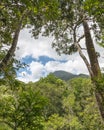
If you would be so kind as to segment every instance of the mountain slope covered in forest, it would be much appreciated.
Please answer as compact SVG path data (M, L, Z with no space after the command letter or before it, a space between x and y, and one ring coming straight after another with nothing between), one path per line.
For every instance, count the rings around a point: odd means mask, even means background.
M76 75L65 71L59 70L60 71L56 71L52 73L52 74L61 79L66 81L71 79L74 78L81 77L88 78L88 75L82 74Z

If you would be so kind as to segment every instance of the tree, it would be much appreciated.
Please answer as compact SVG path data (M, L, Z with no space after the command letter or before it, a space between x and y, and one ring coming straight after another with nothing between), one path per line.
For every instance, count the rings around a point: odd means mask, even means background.
M5 29L9 30L9 42L11 43L11 47L0 63L0 71L5 70L10 60L13 55L16 48L19 34L20 30L28 25L34 26L33 27L32 33L34 37L37 37L41 32L42 27L44 27L44 30L43 35L45 36L49 35L53 35L55 39L52 45L56 50L59 54L71 54L74 52L79 52L79 54L85 63L95 87L95 93L99 108L102 117L104 120L104 111L103 102L104 104L103 92L99 90L98 83L99 79L102 78L101 70L100 69L98 60L97 53L94 46L94 41L92 38L92 31L97 41L101 42L103 39L104 29L102 28L103 22L102 18L98 17L101 15L102 17L104 11L102 7L104 4L104 2L103 2L96 0L63 0L51 0L53 1L47 0L34 1L22 0L17 1L15 0L11 1L7 0L8 1L2 0L0 8L2 13L0 27L2 31L3 33L3 38L5 42L6 38L5 33L3 30ZM9 24L5 27L5 24L4 19L7 15L7 22L9 19ZM83 48L81 44L82 39L84 41L85 45L86 48ZM89 58L89 61L85 55L84 55L83 50L88 54ZM16 23L14 23L14 21L16 17ZM92 7L92 11L90 11L91 9ZM90 5L91 2L91 7ZM4 29L2 26L3 25ZM3 41L2 44L3 46Z
M49 114L44 124L44 129L47 130L49 129L54 130L68 130L72 129L77 130L90 130L103 129L104 127L100 119L99 111L98 111L96 102L93 91L93 86L90 79L82 78L75 78L69 81L61 88L61 86L57 86L57 80L53 82L52 81L53 78L51 74L51 76L45 78L41 80L33 86L31 87L35 87L35 90L40 88L42 94L47 96L49 100L49 102L48 109L46 106L46 110ZM57 102L58 104L55 103ZM54 110L53 108L54 105ZM63 107L63 112L62 110ZM45 81L45 85L44 83ZM54 89L54 93L53 91ZM60 98L57 98L58 97Z
M33 88L29 87L30 86L24 88L24 89L17 84L18 90L13 91L8 88L8 86L0 86L0 92L1 96L0 101L0 124L5 124L4 126L6 125L13 130L19 130L17 129L28 130L28 129L35 130L33 129L41 130L43 129L44 115L43 116L44 110L44 109L47 105L48 104L48 100L43 96L41 95L39 91L38 92L33 90Z
M30 83L26 84L17 80L15 80L14 84L14 88L11 89L10 83L8 86L5 80L5 82L0 82L0 96L1 94L0 101L0 130L30 130L34 129L39 130L68 130L72 129L77 130L95 130L99 129L103 130L104 128L104 124L102 124L94 95L93 88L93 86L90 79L88 78L74 78L67 82L62 81L62 80L55 77L53 76L55 75L50 74L50 75L44 78L40 79L40 81L34 83Z
M42 95L46 97L47 99L48 97L49 102L48 107L47 105L46 110L44 114L45 114L46 120L52 115L55 113L61 115L64 113L64 109L62 107L62 99L64 95L66 86L64 81L63 81L60 79L59 79L53 75L51 74L50 74L46 77L39 80L41 81L36 82L38 83L32 84L32 87L36 90L40 91Z
M47 9L49 9L50 8L46 5L48 4L48 5L53 7L54 5L54 8L57 7L55 4L56 3L55 0L54 0L51 2L47 0L43 1L45 0L36 1L32 0L31 1L25 0L11 0L13 1L7 0L2 0L0 4L0 15L1 13L0 20L0 55L1 59L0 64L0 72L5 72L7 67L11 62L14 56L14 53L16 49L18 41L18 39L20 32L23 28L31 28L32 26L32 33L35 38L37 38L37 34L38 36L41 32L42 27L44 24L45 20L43 19L43 15L41 15L45 12L42 10L45 10L46 11L45 16L45 18L49 18L47 16ZM6 49L5 51L4 45L9 45L10 47L10 49ZM53 16L55 16L54 14ZM13 61L14 63L14 60Z
M95 37L96 41L102 42L103 41L102 36L103 38L103 28L101 28L102 22L103 24L102 19L98 18L99 14L100 13L103 17L103 14L104 10L102 9L101 8L104 3L104 2L100 2L97 0L93 3L93 0L88 0L84 1L78 0L62 0L58 1L58 11L55 11L59 14L57 18L56 17L53 19L49 19L46 25L44 26L45 30L43 34L44 35L46 36L50 34L54 36L54 41L52 44L53 48L55 48L58 53L61 54L63 53L69 55L75 52L79 52L79 54L83 60L87 68L93 83L95 87L95 93L97 101L102 118L104 119L104 113L103 102L104 104L103 92L99 91L97 84L98 79L102 78L101 70L99 65L97 52L95 49L94 45L94 41L92 37ZM93 10L89 12L89 7L88 10L86 9L88 6L93 7ZM88 59L87 60L87 56L84 55L83 51L84 53L85 50L88 55ZM94 12L96 11L100 11L99 12L98 14ZM49 17L51 15L52 17L52 13L49 13ZM82 42L85 44L83 48ZM90 2L91 2L91 6L90 6ZM97 6L96 4L97 2Z
M87 130L102 129L104 128L104 124L101 122L99 112L97 106L96 101L93 90L93 86L90 79L86 78L75 78L71 80L69 80L67 86L68 84L68 89L67 93L68 93L66 97L64 97L63 102L63 106L66 112L65 116L66 122L68 122L67 120L69 120L70 121L69 126L71 126L72 129L79 130ZM98 123L95 123L96 122Z
M0 37L1 47L0 49L1 51L5 49L3 49L4 44L8 45L12 45L11 46L6 55L5 54L3 58L2 56L2 60L0 64L0 70L3 71L6 67L4 66L7 66L10 61L10 60L14 54L14 50L15 51L18 39L19 33L22 27L22 22L24 18L23 18L26 12L25 12L21 9L25 7L23 7L15 2L16 1L7 1L9 0L5 1L3 0L1 3L0 9L1 13L1 18L0 16L1 21L0 28L1 28Z

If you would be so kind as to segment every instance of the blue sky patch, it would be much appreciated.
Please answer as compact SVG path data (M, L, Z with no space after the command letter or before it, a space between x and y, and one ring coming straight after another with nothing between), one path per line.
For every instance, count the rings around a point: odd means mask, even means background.
M29 64L33 61L38 61L35 59L30 55L31 56L27 56L23 58L22 58L21 62L24 62L25 64Z
M55 59L45 56L40 56L38 60L38 62L41 62L44 66L47 62L52 61L57 61Z
M38 58L34 58L30 55L31 56L27 56L23 58L22 57L21 63L25 63L27 66L24 68L20 68L17 72L17 78L21 72L26 72L26 73L31 75L32 72L30 71L29 66L32 62L39 62L43 65L45 66L45 64L51 61L56 61L62 63L68 62L65 60L56 60L47 56L41 56L37 59ZM46 75L47 72L44 71L46 71L45 69L42 73L44 74L42 75Z
M56 60L47 56L40 56L38 59L34 58L30 55L31 56L26 56L24 59L23 57L21 62L23 62L27 64L30 64L33 60L35 62L39 62L44 65L48 62L51 61L58 61L62 63L68 62L65 60Z

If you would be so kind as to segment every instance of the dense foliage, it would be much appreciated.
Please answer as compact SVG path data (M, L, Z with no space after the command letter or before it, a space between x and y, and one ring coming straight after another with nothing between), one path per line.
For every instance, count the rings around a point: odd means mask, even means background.
M43 130L83 130L83 129L88 130L104 130L102 123L101 116L104 120L104 82L99 63L98 59L97 50L95 50L94 43L95 41L102 46L104 46L104 8L103 10L104 2L101 0L1 0L0 5L0 78L5 78L0 81L0 95L1 93L0 102L0 129L27 130L32 130L36 129ZM91 79L93 83L93 88L90 80L86 79L75 79L70 81L70 83L66 83L59 79L51 75L43 79L36 83L25 84L15 80L15 69L21 68L21 63L17 62L14 58L14 54L16 49L20 32L24 28L31 28L32 35L36 38L38 38L39 34L46 36L52 35L54 37L54 41L52 45L60 55L63 53L69 55L75 52L79 52L79 54L85 63L90 75ZM88 57L83 54L84 50L88 55ZM85 45L83 49L82 41L83 40Z
M34 83L31 82L27 84L23 83L19 81L15 81L14 88L9 85L5 82L0 82L0 96L1 94L0 103L0 130L54 130L103 130L104 128L104 127L101 121L95 98L93 91L93 88L90 79L86 78L76 78L72 79L67 82L61 80L54 76L55 75L50 74L45 78L41 78L38 82Z

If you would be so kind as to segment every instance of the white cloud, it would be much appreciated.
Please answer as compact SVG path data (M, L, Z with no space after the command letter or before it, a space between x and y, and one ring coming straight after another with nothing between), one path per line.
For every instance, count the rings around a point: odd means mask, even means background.
M39 78L43 75L44 66L40 63L38 62L32 62L30 65L30 70L32 74L33 77L38 79Z
M48 73L53 72L57 70L62 70L67 71L73 73L79 74L80 73L88 74L87 68L86 67L83 61L80 57L78 53L75 54L70 56L68 55L66 55L58 56L54 49L52 49L51 44L53 39L52 37L44 38L46 37L41 37L38 39L31 38L31 36L28 32L28 30L24 29L25 30L21 31L21 34L19 38L18 46L20 49L16 51L16 57L17 59L21 59L27 56L31 56L30 55L34 58L39 58L39 56L47 56L56 60L57 61L51 61L47 62L44 66L42 63L38 62L31 62L29 68L28 68L31 73L29 73L26 71L20 73L18 79L19 79L25 82L33 81L37 81L40 77L46 76ZM100 66L103 67L104 67L103 57L99 59L100 63ZM102 56L103 49L96 45L96 49L101 53ZM61 62L58 60L68 60L65 62ZM82 43L82 47L84 47L83 41ZM86 53L84 50L84 54L86 55Z
M27 31L29 30L25 29L21 31L18 44L19 49L16 50L16 58L19 59L23 58L28 55L30 55L34 58L38 58L40 56L47 56L51 58L58 59L67 59L67 56L63 55L61 57L57 55L56 51L53 49L52 50L51 44L53 40L53 38L51 37L44 37L40 36L39 39L35 39L31 37L31 34Z
M31 64L29 66L28 71L30 72L25 71L21 72L18 76L18 79L25 82L34 81L36 81L40 79L41 76L42 78L44 71L44 67L41 63L37 62L31 62Z
M67 62L63 63L55 61L51 61L46 64L45 67L48 73L49 72L53 72L57 70L62 70L76 74L83 73L87 74L88 73L87 69L82 60L83 59L78 59L80 60L75 60L71 61L73 60L68 60Z
M82 73L88 74L88 72L85 65L83 63L82 59L78 59L80 60L72 60L74 61L70 60L68 61L63 63L58 61L50 61L48 62L44 65L38 62L34 62L34 60L30 65L28 70L32 73L25 72L25 71L20 73L19 77L17 78L20 80L26 82L32 81L36 81L40 79L40 77L44 77L45 76L51 72L53 72L59 70L63 70L68 72L77 74Z

